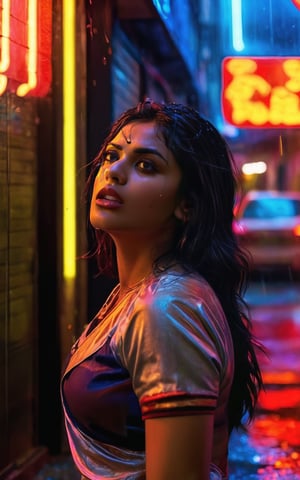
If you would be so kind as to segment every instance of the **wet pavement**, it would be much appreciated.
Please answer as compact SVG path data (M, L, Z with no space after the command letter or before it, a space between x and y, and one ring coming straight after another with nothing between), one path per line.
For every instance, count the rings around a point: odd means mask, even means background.
M251 309L254 325L254 332L268 350L268 357L260 358L265 386L265 391L261 393L258 404L256 418L246 433L234 433L231 439L230 448L230 479L237 480L242 478L271 480L276 479L300 479L300 284L285 282L256 282L250 285L246 297Z
M300 284L292 282L260 282L252 282L247 292L246 299L250 305L254 326L254 332L268 350L268 357L261 358L261 363L265 385L265 391L261 393L255 419L245 431L234 432L231 437L229 453L230 480L273 480L277 479L300 480ZM70 456L55 458L38 473L33 480L76 480L80 478L74 467Z

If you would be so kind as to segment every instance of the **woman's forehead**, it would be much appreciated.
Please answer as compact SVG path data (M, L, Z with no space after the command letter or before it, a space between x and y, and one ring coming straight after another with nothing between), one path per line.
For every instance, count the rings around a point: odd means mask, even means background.
M113 137L112 141L118 141L124 142L124 140L127 144L134 143L159 143L165 146L165 142L163 136L160 131L155 121L135 121L127 124L122 127L117 134Z

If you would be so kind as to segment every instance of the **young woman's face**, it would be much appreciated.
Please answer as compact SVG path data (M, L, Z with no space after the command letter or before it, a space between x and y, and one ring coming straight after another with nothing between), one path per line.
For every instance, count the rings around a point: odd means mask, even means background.
M173 155L166 146L161 136L157 134L154 122L142 123L135 122L125 126L107 146L103 154L103 162L95 179L90 209L90 221L94 228L104 230L113 236L125 233L156 235L165 231L173 232L176 221L175 217L182 219L182 204L179 194L181 178L181 171Z

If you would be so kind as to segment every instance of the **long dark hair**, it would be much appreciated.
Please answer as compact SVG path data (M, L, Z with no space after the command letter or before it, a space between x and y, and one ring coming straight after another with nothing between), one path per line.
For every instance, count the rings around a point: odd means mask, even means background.
M236 170L232 155L224 139L213 125L192 108L179 104L160 104L147 100L123 113L114 124L99 153L92 164L86 190L88 203L90 200L93 183L101 161L102 155L107 145L126 124L136 121L146 122L154 121L167 146L172 152L182 170L182 194L187 206L187 222L179 222L172 248L166 255L190 270L196 271L205 278L214 290L220 301L230 327L234 346L235 360L234 378L229 401L229 428L239 427L245 414L252 420L259 392L262 387L262 378L256 354L257 344L253 336L248 308L243 298L247 285L249 269L247 255L240 248L232 229L233 213L237 183ZM103 273L116 273L115 251L113 242L107 233L96 230L95 235L95 248L90 255L97 257L99 271ZM160 269L164 256L155 261L155 268Z

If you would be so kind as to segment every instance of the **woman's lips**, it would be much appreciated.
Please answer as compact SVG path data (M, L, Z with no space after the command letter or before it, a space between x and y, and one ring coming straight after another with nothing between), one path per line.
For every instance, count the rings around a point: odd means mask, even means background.
M99 191L96 197L96 205L100 206L101 207L114 209L112 208L118 208L123 204L123 200L122 199L115 190L110 187L105 187Z

